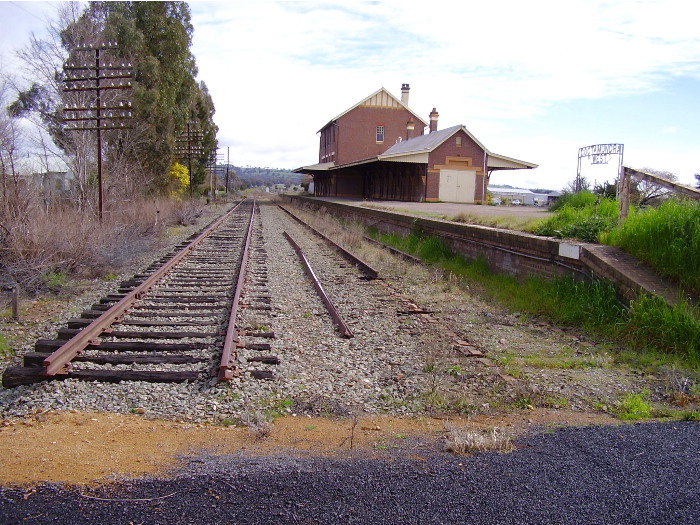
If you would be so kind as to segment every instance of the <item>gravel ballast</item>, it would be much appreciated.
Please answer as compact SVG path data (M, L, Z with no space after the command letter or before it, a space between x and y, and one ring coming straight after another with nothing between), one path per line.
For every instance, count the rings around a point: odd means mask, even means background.
M381 284L365 280L359 270L346 263L339 255L273 205L261 205L260 221L262 234L260 247L268 254L264 264L255 258L250 261L248 287L241 300L253 302L260 291L253 286L253 275L264 273L268 279L267 290L271 298L271 310L240 309L238 325L242 330L264 326L276 334L271 353L280 358L279 366L267 366L246 362L260 352L241 349L239 356L240 377L221 383L204 373L200 381L183 384L159 384L131 382L97 384L75 380L58 381L0 390L0 414L7 418L23 417L36 411L68 409L130 413L137 409L152 417L212 422L245 419L250 413L278 405L282 399L294 399L306 413L330 412L341 415L353 412L374 413L393 408L395 397L418 395L424 385L418 340L405 328L415 328L415 323L406 324L394 314L401 307L398 299L389 297ZM282 235L289 231L302 245L333 301L355 333L355 339L341 337L303 270L293 249ZM272 381L258 381L249 374L263 368L271 370L276 378ZM220 352L218 343L211 338L212 363L218 362ZM147 327L141 331L168 331L169 327ZM398 407L400 413L411 413L407 407ZM400 384L390 378L397 375L403 379ZM250 337L244 342L259 342Z

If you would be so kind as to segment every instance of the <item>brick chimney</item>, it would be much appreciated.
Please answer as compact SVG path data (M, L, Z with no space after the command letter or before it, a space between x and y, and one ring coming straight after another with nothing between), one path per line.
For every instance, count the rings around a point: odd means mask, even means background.
M407 121L406 130L406 136L407 140L412 138L415 126L413 117L410 117L408 123Z
M401 102L404 106L408 106L409 98L409 92L410 88L408 83L403 83L401 89Z
M430 133L437 131L438 121L439 115L434 106L429 116L430 118L430 122L429 129Z

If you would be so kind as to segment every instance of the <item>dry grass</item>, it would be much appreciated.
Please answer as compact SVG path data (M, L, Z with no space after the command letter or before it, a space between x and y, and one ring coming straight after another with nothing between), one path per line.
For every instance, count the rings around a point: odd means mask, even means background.
M92 278L118 272L142 252L155 246L163 233L169 226L192 222L199 212L197 207L189 203L180 203L166 199L123 202L113 209L107 209L101 222L93 213L79 210L74 207L63 205L45 207L31 201L24 202L20 213L0 213L0 226L3 233L0 237L0 274L4 285L19 285L25 292L34 293L59 288L68 278Z
M453 222L498 228L528 232L533 232L536 227L544 220L539 217L535 218L529 217L505 216L484 216L467 213L461 213L455 216L444 216L440 217Z
M487 431L473 430L452 425L446 425L447 434L446 443L446 451L456 454L468 454L476 452L494 451L499 452L510 452L515 448L512 442L512 437L508 435L500 429L496 428Z
M256 441L264 439L270 436L273 427L271 419L260 411L256 410L255 411L246 413L242 419L243 424L248 428L250 433Z

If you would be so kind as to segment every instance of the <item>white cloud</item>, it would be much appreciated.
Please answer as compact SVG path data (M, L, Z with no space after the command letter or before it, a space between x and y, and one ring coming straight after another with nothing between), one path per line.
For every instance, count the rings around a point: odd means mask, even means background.
M691 15L693 3L681 1L566 2L552 1L520 2L497 0L487 3L460 3L437 1L420 8L404 2L275 2L191 3L195 28L195 52L202 77L213 93L223 146L229 140L238 143L239 154L251 164L264 162L260 154L290 168L316 161L318 144L315 132L330 119L382 86L399 95L401 82L411 83L411 107L426 117L434 105L441 114L441 126L478 121L513 121L545 113L554 102L627 96L656 90L672 76L698 76L700 43ZM538 156L536 144L524 154L525 161ZM516 156L488 142L495 152Z
M700 132L692 123L700 119L696 105L686 104L680 111L686 119L658 116L658 121L639 126L638 116L649 114L648 105L663 100L664 109L674 103L674 87L679 79L689 84L684 88L698 90L700 79L700 34L697 30L694 0L618 0L614 1L494 0L479 3L436 0L422 5L396 0L373 2L281 2L279 1L190 2L194 27L193 54L215 103L220 146L230 146L233 163L294 168L317 160L318 130L330 119L383 86L398 96L402 82L411 84L410 107L426 119L433 106L439 110L441 127L463 123L492 151L540 164L538 169L507 176L545 182L536 186L562 186L575 175L577 148L591 143L625 141L628 158L662 169L677 164L681 173L700 172L691 153L700 142ZM0 2L0 13L9 21L0 43L18 48L23 42L14 29L28 37L29 28L42 28L44 13L56 10L53 2L13 4ZM645 106L629 110L628 103L645 94ZM585 113L601 103L597 122ZM624 128L612 127L611 118L630 123ZM39 19L22 12L17 6L39 13ZM624 112L611 102L626 101Z

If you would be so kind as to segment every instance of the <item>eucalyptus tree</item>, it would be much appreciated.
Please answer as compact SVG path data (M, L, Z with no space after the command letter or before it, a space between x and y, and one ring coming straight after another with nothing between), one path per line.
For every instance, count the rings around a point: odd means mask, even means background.
M214 105L204 84L196 82L197 70L195 58L190 50L194 30L188 4L184 2L91 2L85 15L103 21L105 37L118 41L121 54L134 63L135 71L133 100L135 122L139 135L139 143L136 151L145 171L154 174L153 186L162 189L167 187L169 170L175 160L175 141L187 128L187 123L192 123L203 132L203 141L200 145L201 156L195 159L194 172L200 174L193 182L200 183L204 165L212 152L216 149L216 127L213 121Z
M114 61L133 64L133 78L130 96L133 116L129 129L106 132L104 136L104 151L110 193L127 198L138 194L167 191L170 169L175 161L175 140L192 122L203 131L202 157L195 159L195 169L200 172L211 152L216 149L216 126L213 121L214 106L205 85L196 81L197 71L195 59L190 50L193 30L189 8L186 2L90 2L81 11L74 2L66 5L63 9L57 25L53 26L48 39L43 40L33 37L30 45L22 54L33 82L20 93L14 105L17 115L34 116L72 165L76 175L79 195L86 195L95 171L94 138L83 132L65 132L63 109L68 97L63 90L65 78L63 64L68 60L76 60L81 47L98 45L102 42L117 42Z

